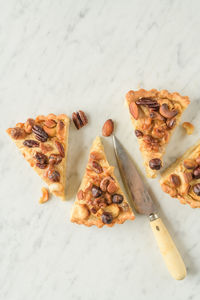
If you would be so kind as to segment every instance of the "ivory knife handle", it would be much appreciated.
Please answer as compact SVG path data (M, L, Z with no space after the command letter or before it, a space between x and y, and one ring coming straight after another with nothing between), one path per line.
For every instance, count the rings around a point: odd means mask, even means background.
M160 218L156 218L155 220L150 221L151 227L158 245L167 267L172 277L177 280L181 280L185 278L186 274L186 270L185 265L181 257L179 252L176 247L168 231Z

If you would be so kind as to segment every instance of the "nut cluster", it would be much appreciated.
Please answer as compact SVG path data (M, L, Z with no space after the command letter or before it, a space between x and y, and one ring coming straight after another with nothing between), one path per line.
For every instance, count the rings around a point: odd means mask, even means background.
M47 178L53 182L60 182L60 173L55 169L57 165L59 165L65 156L65 150L63 145L59 140L55 140L56 132L61 138L65 126L61 119L57 122L52 118L43 118L41 116L35 119L28 119L24 124L19 122L15 128L11 128L7 131L13 139L25 139L23 143L24 146L30 148L36 148L36 152L33 153L33 158L35 162L35 166L41 169L47 169L45 173ZM57 148L58 153L54 153L54 149L51 145L46 142L52 138L54 136L54 143L56 150ZM48 115L51 117L56 117L53 115ZM50 155L46 154L51 151ZM32 135L31 138L28 136Z
M95 152L90 153L89 167L90 166L87 170L90 178L90 182L88 186L83 190L79 190L77 197L79 201L84 200L88 209L87 218L91 214L101 218L101 219L104 224L108 224L112 223L113 219L118 215L120 210L118 205L122 203L124 199L123 195L117 193L118 189L118 185L113 177L107 174L105 174L104 169L101 165L100 161L102 158L101 153Z
M148 97L149 98L142 97L135 101L132 101L129 105L129 109L132 116L135 120L141 119L141 121L135 131L135 134L138 139L142 139L143 142L147 151L155 152L159 152L160 146L168 141L169 135L168 131L174 128L176 121L176 117L179 112L177 109L170 109L169 105L166 103L159 104L159 99L155 99ZM162 163L160 159L154 157L149 163L149 167L154 170L158 170L162 167Z

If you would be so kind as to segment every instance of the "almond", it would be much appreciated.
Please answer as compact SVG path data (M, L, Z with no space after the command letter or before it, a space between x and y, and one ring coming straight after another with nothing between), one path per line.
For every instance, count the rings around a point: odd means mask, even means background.
M49 128L53 128L56 127L57 123L53 120L51 119L47 119L46 121L45 119L44 125Z
M130 103L129 108L131 115L135 118L133 119L137 120L139 116L139 112L137 104L133 101L133 102Z
M112 120L113 119L108 119L104 124L102 130L102 135L106 137L110 136L113 132L114 128L114 124Z

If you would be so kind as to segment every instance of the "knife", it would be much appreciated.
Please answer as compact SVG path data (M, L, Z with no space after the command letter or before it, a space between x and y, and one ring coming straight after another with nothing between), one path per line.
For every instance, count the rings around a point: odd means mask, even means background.
M128 202L132 210L136 210L139 214L143 214L148 216L152 230L166 265L172 277L177 280L181 280L185 278L186 274L186 269L183 261L169 233L158 214L156 205L148 191L132 160L127 153L122 145L117 138L113 135L113 142L115 153L121 176L126 187L129 195Z

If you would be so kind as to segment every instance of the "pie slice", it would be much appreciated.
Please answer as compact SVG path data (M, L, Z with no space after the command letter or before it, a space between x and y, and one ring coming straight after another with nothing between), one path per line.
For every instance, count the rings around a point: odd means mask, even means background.
M7 132L14 141L16 145L30 165L47 184L51 193L64 199L65 197L66 168L68 144L69 118L64 114L58 115L50 114L47 116L39 116L35 119L29 119L24 123L19 123L13 128L7 129Z
M135 134L138 139L140 148L143 158L147 176L153 178L157 176L157 171L163 166L162 158L164 154L166 146L175 128L179 122L182 114L190 102L189 98L186 96L182 96L177 93L170 93L166 90L157 91L156 89L148 90L141 89L137 91L129 91L126 95L126 101L129 107L132 122L135 129Z
M200 139L198 143L186 151L186 153L174 163L164 172L163 171L162 177L160 181L161 186L164 192L168 193L171 197L178 198L182 204L189 204L193 208L200 207Z
M110 166L106 158L103 146L101 142L100 137L96 137L91 148L89 159L83 179L77 194L76 200L72 208L71 215L71 221L78 224L83 224L87 226L97 225L95 226L100 227L106 225L111 227L116 223L120 224L124 223L127 219L134 220L134 215L128 204L125 196L121 189L119 184L114 174L114 167Z

